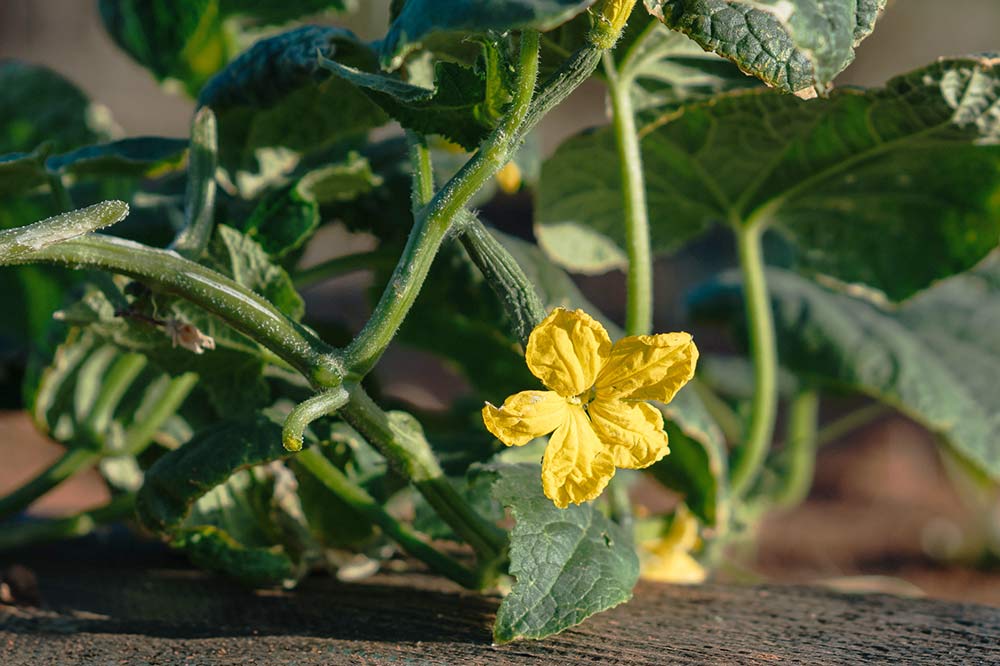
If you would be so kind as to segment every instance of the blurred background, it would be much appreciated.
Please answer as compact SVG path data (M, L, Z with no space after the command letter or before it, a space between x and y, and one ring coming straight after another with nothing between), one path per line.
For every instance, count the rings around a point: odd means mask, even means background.
M765 521L758 551L750 555L748 568L722 573L732 579L752 581L763 577L780 582L824 582L843 589L885 591L1000 604L1000 576L977 559L977 540L1000 529L997 503L976 506L951 483L929 434L902 416L889 414L823 448L811 497L804 505ZM0 0L0 58L15 58L50 67L77 85L94 101L109 107L123 135L187 136L193 100L157 85L148 72L117 49L102 27L94 0ZM1000 50L1000 3L996 0L896 0L858 51L856 62L839 77L838 85L879 86L892 76L945 56ZM720 238L710 238L676 257L659 262L657 273L657 330L674 330L683 310L678 295L728 262L730 250ZM7 412L0 421L0 494L19 484L56 456L59 450L36 433L23 415ZM432 359L398 349L388 360L394 393L429 407L462 391L461 381ZM544 122L538 133L544 153L581 128L605 122L604 90L595 82L583 88ZM306 294L312 313L346 312L356 325L366 317L365 277L356 275L314 288ZM33 509L39 513L58 514L101 501L106 491L95 474L63 485ZM483 216L500 229L531 237L531 197L502 197L484 207ZM624 277L619 273L579 279L586 294L612 318L623 320ZM360 1L360 10L347 25L363 37L374 39L385 33L388 0ZM333 235L327 242L345 244L347 239ZM831 401L832 412L846 407Z

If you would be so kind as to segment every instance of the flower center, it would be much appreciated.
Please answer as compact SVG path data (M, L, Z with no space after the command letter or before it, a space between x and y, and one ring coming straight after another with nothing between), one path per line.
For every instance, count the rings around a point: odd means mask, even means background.
M568 402L575 405L580 405L586 408L596 397L596 387L592 387L574 397L567 398Z

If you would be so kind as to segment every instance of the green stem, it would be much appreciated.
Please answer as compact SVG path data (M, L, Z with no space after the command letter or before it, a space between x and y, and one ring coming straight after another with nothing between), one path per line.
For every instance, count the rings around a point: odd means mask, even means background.
M432 156L424 138L409 131L407 135L410 146L410 156L413 173L412 179L411 204L413 214L415 219L421 209L432 200L434 193L434 182Z
M483 564L493 562L500 557L506 546L505 536L498 528L483 518L462 498L444 475L418 423L413 418L401 413L387 414L379 408L359 385L349 386L350 402L339 410L343 418L377 448L402 475L410 481L454 532L471 545Z
M118 521L128 517L134 512L135 494L127 493L115 497L106 505L63 518L27 521L23 523L5 526L0 532L0 551L42 543L77 537L85 536L101 525Z
M652 332L652 262L646 194L641 151L631 96L631 79L617 73L613 57L609 51L604 54L604 64L612 109L612 120L619 158L623 197L622 201L628 263L626 309L626 335L646 335Z
M192 123L188 162L188 173L185 200L185 225L170 247L186 258L196 259L202 255L209 242L214 226L215 197L216 191L215 175L218 161L217 157L218 147L216 117L210 108L204 106L195 115Z
M798 391L790 403L784 456L787 462L782 485L775 494L775 503L779 506L788 508L796 506L806 498L813 482L817 440L817 423L819 407L819 395L814 389Z
M52 197L57 209L59 213L65 213L75 209L71 196L66 188L61 174L49 172L48 176L48 180Z
M383 250L371 250L373 251L335 257L313 266L296 271L293 277L295 287L300 290L339 276L362 270L376 269L390 262L391 258Z
M331 388L340 384L343 373L333 349L306 330L290 320L268 301L234 281L209 268L183 258L174 252L155 249L126 240L95 234L49 246L30 253L6 258L8 264L43 262L78 267L94 267L126 275L186 299L214 314L236 329L272 351L320 388Z
M334 465L317 448L309 448L298 454L294 460L318 479L322 484L342 501L356 510L381 528L385 534L412 556L427 564L431 569L453 580L464 587L474 589L479 588L479 581L476 574L449 556L439 551L421 538L419 534L387 513L364 489L352 483L348 477Z
M696 377L692 379L690 384L714 420L719 426L728 442L735 444L741 441L743 432L741 421L735 410L704 381Z
M879 417L892 413L894 409L881 403L874 403L850 412L821 427L817 434L817 446L821 447L843 437L853 431L872 422Z
M318 394L297 405L286 418L283 427L282 440L284 448L290 451L301 451L306 429L311 423L340 409L349 400L349 393L342 387L338 387L333 390Z
M746 441L733 465L732 480L733 494L743 497L751 488L761 468L771 444L777 411L777 354L773 318L769 299L761 244L764 225L759 223L741 225L737 223L734 227L737 236L751 356L754 372L754 393L751 404L751 412Z
M0 519L23 510L36 500L70 477L85 469L92 467L107 455L138 455L148 447L156 433L167 419L178 410L197 383L198 377L196 373L188 373L172 379L150 412L141 416L125 433L124 446L122 452L80 447L70 448L55 462L35 477L11 493L0 499Z
M588 45L577 50L543 83L529 108L522 125L518 130L519 139L525 137L548 113L562 102L577 88L591 76L600 63L604 51L594 46Z
M521 34L520 77L517 89L507 115L477 152L416 216L414 226L402 255L387 287L368 322L345 352L348 368L355 377L361 378L370 371L392 339L416 298L439 248L457 215L480 188L508 161L518 144L518 134L532 99L538 71L538 32L527 31Z
M101 459L102 453L94 449L82 448L73 448L68 450L55 462L35 477L14 491L0 499L0 519L22 511L38 498L50 491L54 487L83 469L91 467Z

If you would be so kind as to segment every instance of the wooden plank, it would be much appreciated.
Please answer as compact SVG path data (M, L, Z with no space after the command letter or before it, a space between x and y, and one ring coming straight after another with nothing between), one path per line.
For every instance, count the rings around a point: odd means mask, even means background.
M222 579L189 569L182 560L157 554L152 558L117 548L106 557L51 557L32 560L47 607L41 610L0 606L0 664L7 666L44 666L48 664L284 665L341 664L784 664L933 663L937 665L1000 663L1000 608L883 596L851 596L805 587L760 586L756 587L639 585L634 601L591 619L579 627L547 640L491 647L489 628L499 599L465 592L438 578L418 573L382 574L358 583L343 583L317 575L295 590L250 591Z

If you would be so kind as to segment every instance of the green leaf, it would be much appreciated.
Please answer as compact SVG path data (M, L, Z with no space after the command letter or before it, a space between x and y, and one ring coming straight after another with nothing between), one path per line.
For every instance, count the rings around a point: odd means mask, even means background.
M747 76L731 63L720 57L705 51L694 42L681 34L670 30L656 20L648 20L636 10L621 41L614 51L618 65L620 79L629 85L635 111L642 121L650 122L663 114L672 112L682 105L702 100L721 93L759 86L757 80Z
M876 19L886 0L857 0L829 2L820 0L645 0L647 10L670 28L685 33L703 47L730 59L746 72L781 90L794 92L815 88L822 92L830 86L831 82L853 59L855 46L872 31Z
M29 153L17 152L0 155L0 199L9 195L16 195L48 183L48 176L45 169L45 160L47 153L47 146Z
M387 68L396 69L407 54L433 40L449 39L458 41L467 36L483 34L490 31L502 33L514 30L534 29L544 31L552 29L586 10L596 0L408 0L393 22L382 44L382 61Z
M276 582L295 577L298 566L295 556L281 539L274 536L260 514L259 505L269 506L275 495L274 481L260 481L250 468L286 458L290 455L281 445L281 427L262 416L240 422L224 421L198 433L186 445L163 456L147 472L145 482L137 497L137 516L147 528L168 538L173 544L189 553L198 565L222 571L253 584Z
M943 281L896 307L870 297L859 289L824 287L785 271L773 269L768 272L781 363L795 373L833 387L861 392L899 409L941 437L963 457L994 478L1000 480L1000 401L995 386L1000 367L1000 256L993 254L974 269ZM732 321L741 320L742 306L739 286L733 275L700 292L692 301L696 316L723 316Z
M367 159L352 151L344 161L332 164L308 172L295 183L266 193L262 196L242 230L251 238L258 242L268 255L275 258L282 258L301 247L312 235L321 223L320 204L345 204L371 192L382 184L382 178L373 172Z
M176 169L181 166L188 147L188 140L157 137L136 137L104 144L86 146L64 154L48 158L45 163L48 170L57 173L71 173L77 175L143 177L150 177L161 175L164 171Z
M689 389L678 393L670 404L661 408L666 417L665 428L669 439L670 453L649 470L662 484L681 495L692 513L704 524L711 526L727 525L729 517L727 471L727 451L724 438L718 426L709 414L696 393Z
M595 613L617 606L630 598L639 573L638 561L629 537L591 504L573 505L566 509L559 509L542 493L539 465L496 465L485 469L495 477L493 488L495 498L511 511L515 524L511 532L510 557L510 573L516 580L511 591L499 607L494 628L494 641L501 644L524 638L541 639L576 625Z
M260 170L259 153L265 149L279 149L300 154L321 151L383 124L387 117L364 93L348 82L321 69L317 58L318 52L345 65L365 70L377 65L374 51L344 29L306 26L259 41L209 81L198 98L198 106L209 106L217 113L219 128L220 164L231 172Z
M493 127L495 121L487 113L487 92L485 75L470 68L447 62L438 62L434 69L434 89L411 84L389 74L365 72L323 57L321 66L361 89L388 114L405 128L424 135L439 134L471 151L475 149Z
M61 76L46 68L16 61L0 61L0 136L0 154L13 152L30 153L45 142L53 152L67 151L78 146L108 139L107 121L102 123L98 112L79 89Z
M885 291L891 298L902 298L938 279L971 267L995 246L1000 235L1000 122L991 110L1000 98L1000 62L985 57L945 60L891 80L885 89L836 91L829 99L806 101L768 91L733 94L705 103L682 108L674 117L645 125L640 130L654 250L671 251L717 222L771 224L796 250L795 260L800 271L829 273L842 280L864 283ZM540 245L558 262L575 270L597 272L624 265L624 240L618 160L611 131L604 129L569 140L543 165L538 212Z
M126 53L152 72L158 81L173 79L181 82L189 94L194 95L213 74L224 66L231 56L233 49L230 37L225 33L219 0L191 0L182 7L168 0L100 0L99 8L105 27L112 38Z
M251 289L267 299L286 315L297 322L305 313L305 304L295 289L291 279L283 269L273 264L261 246L255 241L231 227L220 225L216 228L215 241L212 252L219 270L232 277L240 284Z
M275 25L287 22L297 18L329 12L343 12L353 10L357 3L356 0L221 0L221 10L224 15L233 15L248 19L257 25Z

